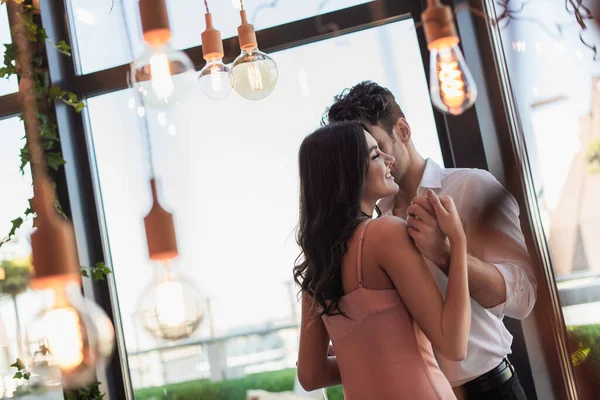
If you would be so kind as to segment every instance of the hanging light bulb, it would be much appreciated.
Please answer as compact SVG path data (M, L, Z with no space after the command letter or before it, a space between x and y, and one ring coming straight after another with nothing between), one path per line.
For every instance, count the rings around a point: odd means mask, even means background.
M202 45L203 57L207 63L201 70L199 74L199 83L202 93L208 97L215 100L219 100L227 98L232 91L234 84L233 76L230 69L223 63L224 52L220 32L213 27L212 16L209 11L207 2L205 0L206 10L205 18L206 22L206 28L202 35Z
M201 293L184 277L176 273L173 267L173 261L178 255L173 216L161 207L157 197L156 182L152 178L151 185L153 204L151 211L144 219L150 259L157 265L157 271L154 281L142 298L138 311L142 319L144 327L151 335L159 339L176 340L191 336L196 331L203 319L205 302Z
M204 304L205 300L201 292L192 285L187 278L177 273L174 268L173 263L169 260L155 262L156 273L154 281L146 291L141 301L138 312L142 319L144 328L153 336L160 339L176 340L188 337L193 334L203 321L205 314Z
M240 12L242 22L238 29L238 34L240 43L241 53L234 61L232 66L232 70L235 80L235 90L243 97L250 100L258 100L266 98L274 89L278 80L278 69L274 60L266 54L260 51L257 46L256 36L253 25L249 24L247 21L246 11L242 8Z
M430 92L433 105L442 112L454 115L460 115L474 104L477 96L477 91L475 83L458 45L460 40L457 34L451 7L441 5L439 0L428 0L428 8L423 12L422 17L430 55Z
M146 104L161 108L168 108L177 104L187 96L196 78L196 74L193 63L184 52L172 49L169 44L171 37L165 0L141 0L139 5L146 48L142 55L131 63L130 79L133 86L140 94Z
M76 282L58 283L50 292L52 299L47 308L40 313L29 329L29 337L35 339L40 349L35 354L32 371L38 375L41 383L48 387L60 384L67 388L74 388L86 386L95 379L96 363L112 354L114 342L114 331L110 320L104 311L93 302L81 296L81 288Z
M81 279L72 226L58 216L54 207L53 192L49 182L44 178L36 178L34 202L36 211L35 225L36 229L31 238L35 276L29 285L36 290L46 290L52 297L51 301L45 303L49 305L36 319L30 327L30 337L34 337L45 350L46 365L61 371L63 388L71 389L83 387L95 380L96 364L112 354L114 342L114 331L111 321L101 308L81 295ZM52 379L40 373L43 382L50 386Z

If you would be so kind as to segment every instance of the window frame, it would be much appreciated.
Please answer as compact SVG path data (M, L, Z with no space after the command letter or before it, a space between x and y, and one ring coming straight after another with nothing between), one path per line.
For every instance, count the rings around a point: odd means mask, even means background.
M516 196L522 211L522 226L531 252L539 282L538 301L534 312L535 322L524 329L521 323L510 321L506 324L514 336L513 359L529 397L534 399L540 385L551 385L558 398L576 399L575 381L566 346L566 334L547 247L540 229L537 205L531 196L527 162L517 145L521 127L510 86L498 29L466 13L457 15L457 27L462 40L461 46L479 89L477 104L461 116L451 117L433 109L443 158L447 167L470 167L490 170ZM67 212L74 224L81 264L92 265L103 258L109 263L109 243L105 232L101 195L97 185L97 177L86 118L58 101L55 108L62 149L67 163L58 183L60 202L68 205ZM418 21L427 1L403 0L375 0L371 2L257 31L257 37L263 51L272 53L409 18ZM106 282L84 281L84 293L95 300L110 316L115 326L117 342L115 354L105 369L98 369L98 376L109 399L134 399L127 363L127 353L122 332L114 280L110 277ZM60 55L47 44L51 82L77 94L83 99L127 88L128 64L82 75L77 75L74 61ZM75 43L69 24L69 13L64 1L40 0L42 23L50 37L65 39L68 44ZM14 116L20 112L18 93L0 97L0 119ZM416 29L426 76L429 80L429 54L423 29ZM224 39L225 62L231 62L239 53L238 37ZM198 70L204 66L201 45L185 50ZM542 348L546 367L541 373L533 374L531 362L539 363L540 354L530 348ZM473 0L473 7L493 12L493 0ZM333 32L324 32L318 28L335 22L339 29ZM552 332L552 340L541 340L538 332ZM443 2L456 8L462 0L447 0Z

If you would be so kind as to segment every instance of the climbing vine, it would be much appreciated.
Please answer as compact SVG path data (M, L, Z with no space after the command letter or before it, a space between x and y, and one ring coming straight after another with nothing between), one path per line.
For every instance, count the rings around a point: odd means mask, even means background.
M75 93L63 90L59 87L51 84L47 63L46 50L46 43L65 56L71 57L71 48L63 39L55 43L50 40L45 30L39 23L39 11L34 6L31 0L0 0L0 4L11 2L19 8L20 16L26 36L31 45L32 51L33 75L33 83L36 95L41 143L45 153L48 176L55 177L60 168L66 163L62 155L58 130L53 109L54 102L60 101L71 107L77 112L81 112L85 105ZM21 77L21 67L17 59L17 47L15 43L4 44L5 49L3 63L0 67L0 78ZM35 216L35 211L33 205L33 199L29 199L24 212L11 221L11 228L4 238L0 240L0 247L11 240L26 220ZM99 390L100 382L94 382L85 388L75 391L64 392L67 400L82 400L101 399L105 396ZM96 281L105 279L108 274L112 272L102 261L90 267L82 266L81 271L82 276L89 277ZM30 162L30 153L26 142L20 151L20 173L24 174ZM15 379L29 379L30 373L21 360L17 360L11 367L17 368ZM58 200L55 205L58 212L66 217Z
M72 107L79 113L85 106L75 93L69 92L51 84L48 71L45 50L45 44L50 43L55 50L66 56L71 56L70 46L63 40L56 43L51 42L45 30L37 23L35 17L38 12L29 0L1 0L0 3L11 1L19 5L27 38L31 44L33 53L32 58L34 70L34 85L38 107L38 117L42 142L46 157L46 161L49 175L54 176L65 163L61 152L57 126L55 122L52 108L53 102L60 101ZM17 49L15 43L4 44L5 50L3 64L0 68L0 78L20 77L20 67L17 60ZM11 221L11 228L4 238L0 242L0 247L12 239L18 230L27 219L34 216L32 199L29 199L27 206L22 214ZM20 171L23 175L30 161L30 153L26 143L20 151ZM57 200L56 206L58 211L64 215L60 204Z

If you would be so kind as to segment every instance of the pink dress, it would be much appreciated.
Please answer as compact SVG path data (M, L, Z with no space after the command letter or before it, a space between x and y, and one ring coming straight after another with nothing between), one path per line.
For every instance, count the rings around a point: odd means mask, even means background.
M361 262L364 231L370 220L364 223L359 239L357 267L359 280L357 289L343 296L340 302L340 309L350 318L340 315L323 317L326 328L333 344L339 366L346 400L455 400L456 398L449 383L441 371L433 355L431 344L413 320L396 290L372 290L363 287Z

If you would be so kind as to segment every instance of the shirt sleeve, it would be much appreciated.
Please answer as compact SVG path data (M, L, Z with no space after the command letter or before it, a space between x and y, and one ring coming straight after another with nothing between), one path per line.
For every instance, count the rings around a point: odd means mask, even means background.
M514 198L489 172L482 170L470 170L467 179L463 182L461 203L459 207L459 212L464 223L469 253L480 260L493 265L503 276L506 287L506 298L505 302L487 310L502 319L504 315L517 319L524 319L529 315L535 303L537 295L537 282L531 266L530 258L520 225L518 204Z

